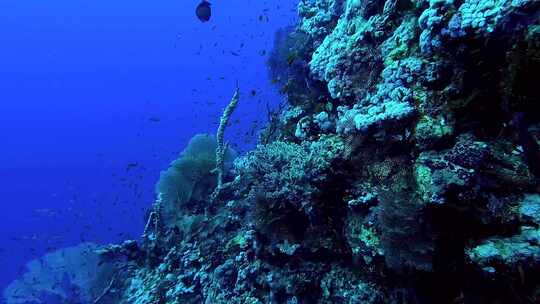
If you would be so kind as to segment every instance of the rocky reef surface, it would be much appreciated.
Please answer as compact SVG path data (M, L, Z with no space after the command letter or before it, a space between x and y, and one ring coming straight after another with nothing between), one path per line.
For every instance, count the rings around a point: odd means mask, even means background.
M233 150L226 153L224 185L217 195L212 195L216 186L215 138L200 134L161 177L157 187L157 198L141 241L94 249L107 267L107 283L88 303L243 303L540 303L540 111L540 1L530 0L300 0L298 25L279 32L269 62L270 72L289 104L273 115L255 150L237 158ZM7 303L26 303L18 297Z

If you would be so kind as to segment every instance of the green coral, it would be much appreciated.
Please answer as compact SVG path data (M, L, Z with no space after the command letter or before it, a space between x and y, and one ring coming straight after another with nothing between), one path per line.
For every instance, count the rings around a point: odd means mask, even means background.
M361 229L361 232L359 237L361 241L363 241L366 245L367 246L373 248L378 248L380 244L380 240L379 237L376 232L372 227L367 227L363 226Z
M245 249L248 245L248 240L245 234L243 233L237 235L233 238L229 240L225 246L225 252L229 252L230 251L234 248Z
M540 263L540 257L540 229L525 226L521 228L520 233L514 236L506 238L491 238L486 240L481 244L475 247L466 250L466 252L471 261L484 268L493 265L498 265L502 264L511 267L517 267L516 263L523 262L529 262Z
M415 133L416 144L422 149L426 149L434 146L443 139L448 137L452 135L454 130L452 124L448 120L441 116L437 117L433 117L425 115L419 120L416 126Z
M381 46L381 54L384 59L384 66L390 66L395 61L406 58L408 54L414 53L414 40L418 34L418 26L416 18L414 16L406 17L394 32L392 36L385 41Z

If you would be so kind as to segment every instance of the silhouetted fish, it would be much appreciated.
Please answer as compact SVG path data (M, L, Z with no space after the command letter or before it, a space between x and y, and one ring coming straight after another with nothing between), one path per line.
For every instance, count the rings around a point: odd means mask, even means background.
M196 10L196 14L198 18L201 22L206 22L210 20L211 14L211 5L208 1L204 0L202 0L200 4L197 6Z

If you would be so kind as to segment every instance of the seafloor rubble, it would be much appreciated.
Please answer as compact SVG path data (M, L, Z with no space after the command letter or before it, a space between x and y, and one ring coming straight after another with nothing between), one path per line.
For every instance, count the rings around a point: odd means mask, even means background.
M224 186L216 193L216 140L210 135L197 135L179 158L162 175L157 187L158 196L140 243L128 242L92 251L108 269L102 273L100 289L90 279L77 283L78 295L83 303L406 303L540 303L540 127L540 1L529 0L300 0L298 26L279 31L269 62L270 73L288 100L288 107L273 115L256 149L238 158L231 149L224 154ZM24 300L24 295L9 298L26 283L19 281L5 293L9 303L38 303ZM67 292L42 288L59 298L67 298Z

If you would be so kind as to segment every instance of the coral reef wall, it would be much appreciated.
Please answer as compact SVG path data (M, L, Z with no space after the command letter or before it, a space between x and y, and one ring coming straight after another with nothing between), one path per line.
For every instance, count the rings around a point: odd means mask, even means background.
M226 176L228 187L217 199L189 208L180 208L175 225L164 223L153 225L140 249L139 267L126 282L124 303L537 303L540 299L539 141L540 137L539 93L535 85L540 74L540 2L527 0L417 0L302 0L299 4L299 25L279 31L269 62L270 74L287 98L288 106L272 119L257 148L238 159Z
M130 243L108 247L106 257L120 259L130 267L116 293L122 303L540 303L540 125L538 80L540 75L540 1L530 0L300 0L298 26L279 31L269 62L270 74L289 104L273 117L254 150L236 159L224 176L226 186L217 198L209 197L214 183L212 152L206 160L179 159L163 177L158 187L163 194L150 217L141 245ZM188 194L174 198L170 189L180 189ZM184 171L195 165L199 171L173 172L181 164ZM204 186L193 196L194 185Z

